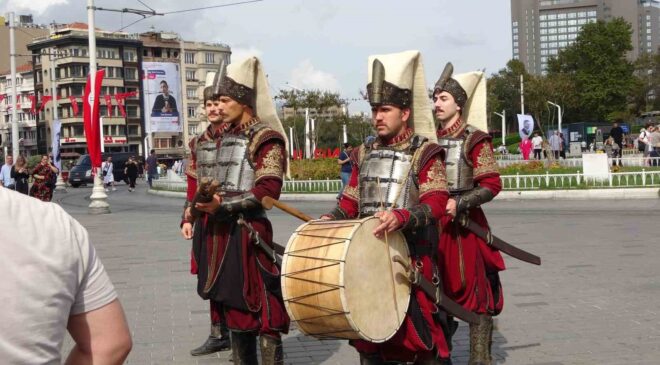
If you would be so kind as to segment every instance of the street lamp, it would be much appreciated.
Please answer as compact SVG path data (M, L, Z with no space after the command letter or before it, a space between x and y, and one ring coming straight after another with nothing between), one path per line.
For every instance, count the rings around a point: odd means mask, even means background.
M304 144L305 152L305 158L308 159L312 157L313 152L311 144L311 140L312 136L310 133L314 133L313 132L310 127L309 109L307 106L305 109L305 146ZM287 82L284 85L290 88L299 92L305 92L302 89Z
M562 126L562 115L561 106L553 102L549 101L546 102L556 107L558 112L558 130L561 134Z
M502 136L502 145L506 145L505 141L506 129L505 118L506 120L506 110L503 110L502 113L499 113L495 112L493 113L501 117L502 121L502 132L501 130Z

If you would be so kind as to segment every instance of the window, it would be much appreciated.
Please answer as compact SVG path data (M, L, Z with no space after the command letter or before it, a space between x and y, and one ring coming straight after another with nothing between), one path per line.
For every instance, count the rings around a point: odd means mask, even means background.
M560 42L559 43L559 47L563 48L567 46L568 45L567 41L562 41Z
M552 41L556 41L558 37L557 35L552 35L548 37L548 40Z
M567 15L568 20L569 19L575 19L577 17L577 13L573 12L569 13Z
M513 28L513 34L518 34L518 28Z
M560 20L562 21L557 21L557 26L562 26L562 27L567 25L567 21L565 20Z
M137 74L137 69L135 68L125 68L125 79L130 80L136 80L138 79Z
M546 28L547 26L547 22L543 21L542 20L539 24L541 28Z
M548 48L548 43L541 43L540 47L542 48L540 49L544 49Z
M576 33L578 32L578 28L574 26L572 27L568 27L568 32L571 33Z
M541 62L545 63L546 61L547 63L547 59L548 57L543 56L545 57L541 57Z
M190 105L188 105L187 110L187 116L190 118L194 118L196 114L196 106Z
M540 53L542 56L546 56L548 53L549 52L545 49L544 49L540 51Z
M567 14L566 13L562 13L557 15L557 19L565 19L567 18Z
M518 40L518 35L513 35L513 40Z
M548 33L551 34L555 34L557 33L557 29L555 28L550 28L549 30L548 28Z
M138 105L127 105L126 107L126 111L127 117L134 118L140 117L139 116Z
M579 19L578 21L578 25L582 25L586 24L587 20L586 22L586 19Z
M194 64L195 62L195 54L192 52L185 52L185 63L188 64Z
M123 56L123 60L126 62L135 62L136 60L136 54L134 50L124 50Z
M547 19L547 16L545 15L540 15L539 17L540 21L541 19L542 21Z
M139 126L135 125L128 125L128 135L131 136L138 136L139 134Z
M652 30L653 29L650 28L646 29L646 33L649 34L653 33L652 32Z
M189 81L196 81L195 70L186 70L186 80Z
M205 63L210 64L214 64L215 62L215 55L216 54L207 52L206 54L205 52Z
M549 49L549 54L552 55L556 55L558 54L558 50L556 49L551 49L550 51Z
M189 99L197 98L196 97L197 92L196 88L187 88L186 90L186 94Z
M550 20L556 20L557 18L557 14L548 14L547 19Z
M515 21L512 23L514 27L517 27L518 26L518 22L516 21Z
M548 44L549 48L557 48L557 42L551 42Z
M171 144L171 139L169 138L155 138L154 141L155 148L158 149L170 148Z
M547 34L547 29L542 28L541 30L540 28L540 34L545 35L543 34Z
M556 37L558 38L556 39L561 40L565 40L569 39L567 37L567 35L563 34Z
M540 39L541 42L546 42L548 39L548 37L546 36L541 36Z
M548 24L549 27L553 27L557 26L557 22L555 21L549 21Z
M590 11L586 14L590 17L595 17L597 16L597 12L595 11Z
M199 132L197 132L198 128L198 125L195 124L191 124L188 126L189 130L188 131L189 135L195 135Z

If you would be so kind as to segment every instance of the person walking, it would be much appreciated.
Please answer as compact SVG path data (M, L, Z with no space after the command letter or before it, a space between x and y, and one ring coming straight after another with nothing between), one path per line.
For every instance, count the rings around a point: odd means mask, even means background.
M128 177L129 181L129 192L133 192L135 189L135 185L138 173L138 164L135 160L131 155L125 164L124 173Z
M530 158L530 154L532 150L532 142L525 136L520 143L520 149L523 156L523 160L529 160Z
M147 177L149 188L152 188L152 182L155 177L157 179L158 170L157 163L157 159L155 151L155 149L150 150L150 156L147 158L146 163Z
M40 163L33 169L32 174L34 181L30 191L29 195L34 197L40 200L48 202L52 200L55 179L59 170L51 163L48 155L42 155Z
M102 170L103 182L105 187L105 191L108 192L111 185L112 187L112 191L116 191L114 176L113 172L114 168L112 161L112 157L108 156L106 161L102 165Z
M16 161L16 163L12 168L11 172L11 176L15 181L15 190L23 194L27 195L29 187L28 180L30 175L25 158L21 155L19 155Z
M541 155L543 138L540 136L538 132L535 132L533 137L531 141L534 153L534 158L538 160L541 160Z
M553 135L549 138L549 143L555 160L558 160L560 156L561 144L561 138L559 135L559 131L554 131Z
M11 172L13 164L13 156L8 154L5 158L5 163L0 170L0 186L10 189L15 190L15 179L11 176Z
M619 126L618 122L614 122L611 130L610 131L610 136L615 144L620 147L617 149L613 148L612 153L612 160L613 166L617 166L617 161L619 166L621 166L620 158L622 157L623 148L624 144L623 143L623 139L625 135L623 129Z
M352 171L352 167L350 162L350 158L352 150L353 150L352 146L348 143L343 143L344 150L340 154L338 159L338 163L340 166L340 176L342 184L342 187L337 195L337 199L339 199L345 187L348 183Z

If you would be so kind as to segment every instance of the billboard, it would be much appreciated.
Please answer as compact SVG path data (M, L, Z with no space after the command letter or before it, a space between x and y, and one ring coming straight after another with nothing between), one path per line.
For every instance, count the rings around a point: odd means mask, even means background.
M182 121L179 109L181 97L180 69L178 64L161 62L143 62L143 72L144 108L146 117L145 128L146 133L159 132L182 132Z
M518 129L521 139L526 139L524 138L530 139L532 134L534 130L534 121L531 115L517 114L518 124Z

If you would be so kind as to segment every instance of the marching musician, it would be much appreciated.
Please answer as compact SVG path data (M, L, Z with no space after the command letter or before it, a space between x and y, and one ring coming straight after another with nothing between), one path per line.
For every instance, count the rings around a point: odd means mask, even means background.
M197 242L201 242L205 238L210 238L213 224L209 225L209 215L204 215L194 222L191 213L191 204L197 191L198 179L213 178L214 172L215 158L220 139L226 127L219 113L219 95L215 95L213 89L213 80L216 73L209 72L206 79L206 86L203 92L203 102L205 114L209 124L205 130L190 140L189 145L191 153L190 162L185 172L187 180L187 191L181 228L181 233L185 239L193 239ZM223 319L223 313L219 303L212 299L209 300L211 324L210 335L204 343L190 352L192 356L198 356L210 354L220 351L229 350L230 344L229 333ZM196 276L198 269L197 262L191 256L191 273Z
M366 88L372 109L372 123L377 132L377 139L354 150L351 156L352 174L335 209L321 218L339 220L370 216L378 217L381 223L373 232L378 238L400 229L405 234L411 254L411 265L420 269L424 277L431 281L438 279L436 261L438 239L437 222L445 210L448 194L441 148L435 143L436 137L424 76L422 60L419 51L408 51L400 53L374 56L369 57L369 83ZM384 364L389 361L412 362L416 364L450 364L450 351L447 341L447 316L427 294L413 286L409 310L401 327L391 339L379 344L356 339L350 342L359 351L361 365Z
M480 206L492 200L501 191L501 184L490 135L477 127L486 128L486 82L483 72L474 72L450 77L453 67L449 63L434 88L433 97L436 117L440 123L437 133L439 144L446 149L447 180L451 196L447 204L446 213L441 220L440 252L443 283L446 294L468 310L483 315L479 324L470 324L470 365L491 365L491 348L493 324L492 317L500 313L503 307L502 289L498 273L506 268L501 254L472 232L461 227L457 222L462 215L484 228L488 229L488 222Z
M212 233L195 251L195 259L198 264L198 294L205 299L211 299L221 305L227 326L231 333L233 364L257 364L256 344L258 335L261 354L261 365L283 364L281 333L288 333L289 321L281 296L279 268L268 254L272 251L272 227L260 203L263 197L279 198L287 163L287 141L270 96L265 74L259 59L252 57L245 60L231 63L225 71L221 70L214 86L219 102L219 115L227 127L221 139L217 157L216 179L220 183L219 191L209 203L198 202L194 207L208 214Z

